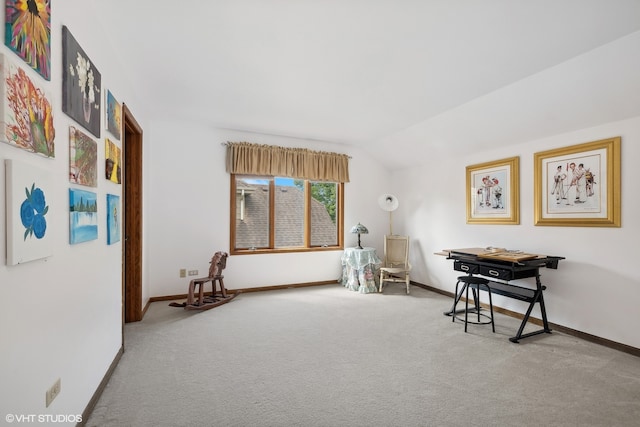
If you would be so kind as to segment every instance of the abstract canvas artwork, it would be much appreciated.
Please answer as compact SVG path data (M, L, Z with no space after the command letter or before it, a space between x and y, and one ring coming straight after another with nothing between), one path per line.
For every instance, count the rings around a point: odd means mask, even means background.
M107 115L106 119L107 125L107 130L119 141L121 137L121 105L115 98L112 94L111 91L107 90L106 101L106 109Z
M70 243L73 244L94 240L98 238L97 199L97 193L70 188L69 194L70 230Z
M5 0L5 44L48 81L51 77L51 0Z
M121 182L121 151L119 147L107 138L105 138L105 173L106 179L118 184L122 183Z
M7 243L7 265L14 265L52 256L52 245L50 235L51 221L49 221L52 174L48 171L29 164L12 159L5 159L6 181Z
M48 93L30 79L26 72L10 60L6 55L0 54L0 110L0 140L19 148L49 157L55 157L55 146L54 142L55 134L52 105Z
M107 244L110 245L120 241L120 198L118 195L108 194L106 195L107 211Z
M91 187L97 187L97 143L91 138L77 128L70 126L69 139L69 154L70 158L69 165L69 178L70 182Z
M101 75L92 62L70 32L67 27L63 26L62 31L63 65L62 88L62 111L84 127L96 137L100 138L101 108Z

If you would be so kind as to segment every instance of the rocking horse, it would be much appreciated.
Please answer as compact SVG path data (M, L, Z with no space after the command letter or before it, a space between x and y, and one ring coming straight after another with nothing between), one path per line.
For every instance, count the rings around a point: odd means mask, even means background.
M225 252L218 251L213 256L210 262L209 274L207 277L192 279L189 284L187 299L186 303L171 303L170 306L183 307L187 310L207 310L218 306L228 302L237 296L238 292L228 295L224 285L222 271L226 266L226 260L229 255ZM204 286L207 282L212 282L212 293L205 295ZM219 293L216 289L216 282L219 286Z

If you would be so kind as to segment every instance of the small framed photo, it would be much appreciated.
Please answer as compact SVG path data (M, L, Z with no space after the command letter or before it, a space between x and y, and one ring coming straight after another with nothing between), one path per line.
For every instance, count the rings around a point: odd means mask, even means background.
M515 225L519 224L519 156L505 159L468 166L466 168L467 223L472 224L492 224Z
M621 137L612 138L534 153L535 215L535 225L566 226L621 227L621 194L620 189Z

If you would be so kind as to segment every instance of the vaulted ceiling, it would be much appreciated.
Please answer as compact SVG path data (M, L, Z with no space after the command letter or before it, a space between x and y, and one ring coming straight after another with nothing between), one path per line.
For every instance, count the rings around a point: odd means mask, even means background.
M640 0L196 0L180 2L149 0L92 0L99 17L118 29L107 34L119 52L149 116L199 122L212 126L360 146L392 170L417 164L421 156L463 152L528 141L537 138L640 115Z

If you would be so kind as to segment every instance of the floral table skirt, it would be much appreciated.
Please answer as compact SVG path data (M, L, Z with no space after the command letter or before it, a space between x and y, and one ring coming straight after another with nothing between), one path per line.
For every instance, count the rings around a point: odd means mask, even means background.
M372 293L378 291L378 284L379 280L378 275L378 270L374 264L368 264L363 267L356 269L348 265L343 265L343 272L341 280L342 285L353 291L356 291L360 293Z

